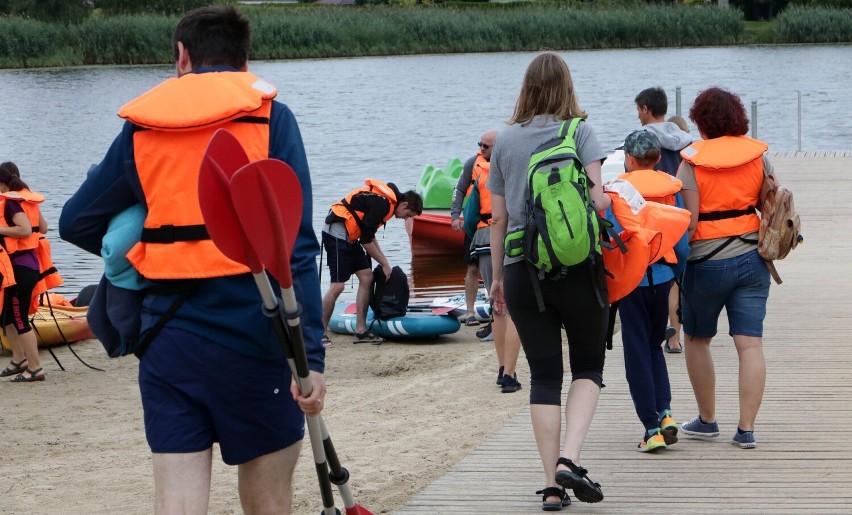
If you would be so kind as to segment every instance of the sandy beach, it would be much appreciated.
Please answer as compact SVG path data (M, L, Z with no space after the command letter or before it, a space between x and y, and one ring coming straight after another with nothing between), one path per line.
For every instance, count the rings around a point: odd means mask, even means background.
M459 332L436 340L413 343L387 342L383 345L351 344L351 336L331 334L335 345L326 352L328 399L323 415L343 465L351 472L350 484L358 502L376 513L391 513L470 452L528 402L528 368L522 352L517 370L524 389L514 394L502 394L495 382L497 365L492 343L478 342L474 328L462 327ZM4 459L0 465L0 513L97 514L142 514L154 512L150 454L144 436L135 357L109 359L97 340L75 343L72 348L88 363L105 371L89 370L64 347L53 348L66 370L62 372L48 352L42 348L41 359L49 378L44 383L22 384L0 383L3 408L0 415ZM306 439L296 471L293 514L317 514L322 509L312 456ZM237 495L236 468L224 465L215 446L210 514L242 513ZM338 508L343 503L335 490Z

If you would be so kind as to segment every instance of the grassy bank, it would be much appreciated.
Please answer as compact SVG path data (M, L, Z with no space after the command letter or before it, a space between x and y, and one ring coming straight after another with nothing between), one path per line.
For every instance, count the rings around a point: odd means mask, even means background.
M276 59L433 53L554 50L608 48L712 46L752 43L791 43L852 42L852 11L821 8L796 8L783 13L770 24L746 24L740 11L705 7L651 6L641 8L577 9L552 4L515 6L508 8L480 7L341 7L306 5L279 7L244 7L254 26L253 59ZM62 26L11 17L0 19L0 68L118 64L171 63L170 35L178 18L142 15L107 17L96 16L78 25Z

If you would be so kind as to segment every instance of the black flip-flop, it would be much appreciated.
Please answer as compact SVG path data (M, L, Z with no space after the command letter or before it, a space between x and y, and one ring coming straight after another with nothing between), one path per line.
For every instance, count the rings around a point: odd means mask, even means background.
M683 349L682 345L677 348L671 348L669 345L669 340L677 334L676 328L670 326L666 328L665 336L664 351L667 353L682 353Z

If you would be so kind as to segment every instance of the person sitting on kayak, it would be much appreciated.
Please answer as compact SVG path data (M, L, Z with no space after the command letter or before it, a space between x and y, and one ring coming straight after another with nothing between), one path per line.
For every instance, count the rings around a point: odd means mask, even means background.
M389 278L392 267L375 239L376 230L393 217L404 219L421 214L423 207L422 197L412 190L401 193L393 183L385 183L368 178L363 187L352 191L339 201L332 205L322 230L322 242L326 252L331 284L323 299L323 318L324 330L323 343L327 346L331 343L327 335L329 322L337 299L344 289L345 283L353 273L357 276L359 283L356 299L357 310L354 343L366 343L381 344L384 340L367 330L366 318L371 286L373 279L371 258L376 260Z

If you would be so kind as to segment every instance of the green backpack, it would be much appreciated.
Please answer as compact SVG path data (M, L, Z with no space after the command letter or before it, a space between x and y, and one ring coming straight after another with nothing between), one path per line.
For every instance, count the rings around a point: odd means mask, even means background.
M581 118L573 118L562 123L556 137L542 144L532 153L528 167L529 195L527 202L527 221L524 228L510 232L504 240L506 254L510 257L523 256L543 274L558 274L565 268L587 261L590 256L601 253L600 226L599 217L592 207L589 192L589 179L577 155L574 135Z

